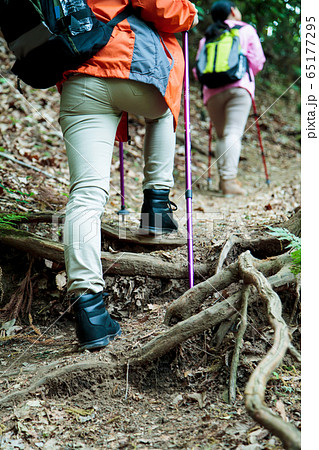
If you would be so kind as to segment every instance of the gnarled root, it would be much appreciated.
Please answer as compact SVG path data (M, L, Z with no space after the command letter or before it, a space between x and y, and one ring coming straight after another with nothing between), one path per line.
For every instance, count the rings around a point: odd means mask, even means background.
M178 323L149 342L132 354L130 358L130 366L139 365L144 365L162 356L177 346L191 337L204 331L230 318L234 313L239 312L242 297L241 290L221 302L208 308L197 314L183 321ZM282 284L294 281L294 275L284 266L278 273L270 277L268 283L272 286L278 286L281 282ZM254 297L249 297L249 303L254 302ZM211 286L211 290L215 291L215 287ZM195 288L191 288L189 292Z
M165 316L164 323L168 325L177 321L184 320L196 313L201 305L207 297L227 287L233 282L239 280L238 265L238 260L235 263L231 264L221 271L190 289L172 303L168 308ZM288 262L291 263L291 256L286 252L285 254L264 260L255 260L256 267L266 276L268 276L280 271ZM276 287L276 283L283 284L284 279L278 279L278 281L274 281ZM287 275L287 271L286 270L285 275L281 274L281 278ZM288 279L294 278L288 273Z
M266 384L271 374L278 366L281 362L290 344L289 332L288 327L282 317L282 307L280 299L273 290L268 280L254 267L254 260L249 251L239 256L239 271L245 282L255 285L260 296L267 303L268 317L271 325L275 332L273 344L271 348L252 374L247 384L245 391L245 402L248 413L259 423L281 439L285 448L291 450L297 450L301 448L300 437L300 433L298 429L291 424L285 422L278 416L273 413L264 403L264 399Z
M247 315L248 303L251 289L250 285L246 285L243 289L242 294L242 308L240 314L241 320L235 347L231 365L230 373L229 388L229 402L234 403L236 398L237 372L241 347L242 347L243 338L246 330L247 324Z

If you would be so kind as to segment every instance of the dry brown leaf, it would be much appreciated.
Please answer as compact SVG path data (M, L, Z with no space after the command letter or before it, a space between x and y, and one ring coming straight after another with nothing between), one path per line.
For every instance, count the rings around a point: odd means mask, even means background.
M278 400L275 407L277 411L280 415L284 421L284 422L288 422L288 419L286 415L284 403L283 404L282 400Z

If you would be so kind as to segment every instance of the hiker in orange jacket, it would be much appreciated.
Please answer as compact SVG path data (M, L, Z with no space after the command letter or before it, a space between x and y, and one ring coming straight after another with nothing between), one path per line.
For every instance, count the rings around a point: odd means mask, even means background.
M143 183L144 199L142 207L141 228L150 234L165 233L177 230L177 222L173 219L169 191L173 184L173 170L175 143L175 133L179 112L183 79L184 63L183 54L174 33L188 30L198 22L196 7L188 0L171 1L167 0L132 0L133 14L115 27L109 43L93 57L76 70L66 72L59 86L61 93L60 121L65 141L70 172L70 195L66 210L64 234L65 260L68 282L68 292L72 294L75 304L77 335L81 345L89 349L102 347L121 332L119 324L111 318L105 308L102 294L104 282L100 258L101 246L100 220L109 196L110 168L114 141L118 125L124 112L145 116L146 128L144 146L144 179ZM99 19L106 22L122 11L130 0L87 0L88 4ZM162 220L158 224L158 215Z

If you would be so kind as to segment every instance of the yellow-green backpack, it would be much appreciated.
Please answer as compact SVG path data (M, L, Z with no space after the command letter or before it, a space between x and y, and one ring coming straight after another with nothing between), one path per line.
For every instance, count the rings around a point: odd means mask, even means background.
M211 39L207 39L202 49L196 62L196 70L198 78L201 84L211 88L217 88L234 82L240 80L249 69L248 61L241 48L239 36L239 31L242 25L237 25L232 28L226 29L217 38Z

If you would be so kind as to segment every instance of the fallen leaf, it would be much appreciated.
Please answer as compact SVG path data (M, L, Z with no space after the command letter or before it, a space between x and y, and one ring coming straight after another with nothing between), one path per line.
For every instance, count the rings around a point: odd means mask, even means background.
M53 262L47 259L45 259L44 262L45 262L45 266L51 269L53 265Z
M277 411L280 415L284 421L284 422L288 422L288 419L285 412L285 407L283 402L281 401L283 400L278 400L275 407Z
M58 289L62 291L66 284L66 272L64 271L59 273L56 276L56 284Z
M176 395L172 401L172 403L175 407L176 406L182 402L183 400L183 396L182 394L178 394L177 397Z
M1 337L7 336L11 336L15 334L17 334L15 333L23 328L19 326L16 326L15 323L16 319L13 319L9 321L2 324L0 328L1 333Z
M266 437L269 433L269 431L265 429L261 428L250 433L248 437L248 440L250 444L255 444L262 439Z
M194 400L198 402L200 408L202 409L204 406L205 401L206 397L206 392L202 392L204 393L193 393L187 394L187 398L190 399Z
M251 444L247 445L240 445L234 450L258 450L264 448L259 444Z

